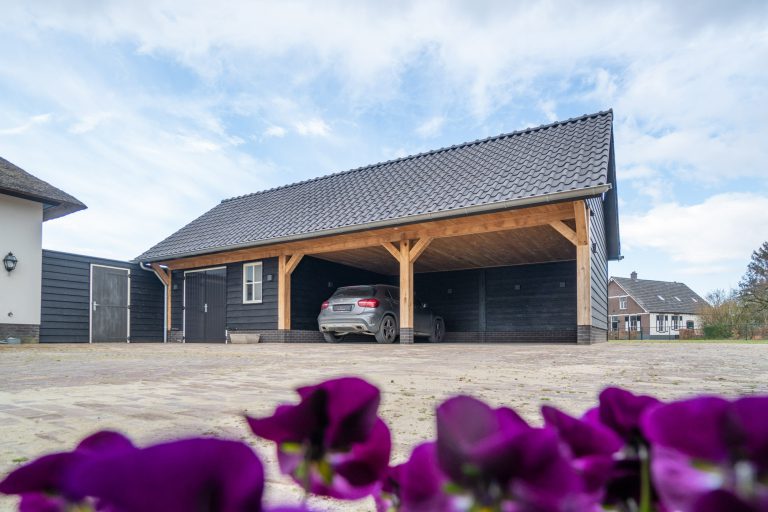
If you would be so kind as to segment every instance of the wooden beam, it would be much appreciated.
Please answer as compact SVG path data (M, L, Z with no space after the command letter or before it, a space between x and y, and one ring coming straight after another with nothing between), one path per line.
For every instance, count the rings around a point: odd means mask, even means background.
M283 330L289 330L291 326L290 314L291 316L290 305L291 299L290 295L291 283L291 275L287 270L288 256L284 254L278 256L278 329Z
M500 231L545 225L555 221L574 218L574 207L572 203L555 204L486 214L482 214L413 224L388 228L383 228L353 233L321 237L311 239L229 251L205 255L169 260L164 262L171 270L194 268L275 257L281 254L294 254L298 252L309 255L356 249L381 245L387 242L396 242L403 239L439 238Z
M577 294L577 326L591 326L592 322L591 303L591 254L588 211L584 201L576 201L574 205L576 224L576 236L577 244L576 248Z
M391 243L392 242L386 241L381 244L395 259L399 261L400 259L400 250Z
M167 323L166 327L167 331L170 331L172 327L172 280L171 273L169 270L168 275L168 284L166 288L166 304L167 312L166 317Z
M286 263L286 272L291 275L302 259L304 255L301 253L294 253Z
M410 262L413 263L416 261L427 248L434 238L432 237L423 237L416 242L410 251Z
M150 266L158 276L166 287L170 285L170 277L169 273L158 264L156 263L151 263Z
M572 243L577 246L577 237L576 232L561 220L556 220L558 221L551 222L550 225L552 227Z
M411 246L409 240L404 240L400 242L400 284L399 288L400 294L400 320L401 343L406 342L412 342L413 318L413 263L410 258L410 250ZM403 336L403 330L410 330L411 333L410 340Z
M577 201L573 203L574 211L574 217L576 225L577 245L584 245L589 243L589 214L585 201Z
M153 270L165 285L165 296L166 318L167 324L165 327L167 331L171 331L172 319L172 313L171 302L172 292L171 273L170 269L167 270L162 268L158 263L151 263L150 265Z

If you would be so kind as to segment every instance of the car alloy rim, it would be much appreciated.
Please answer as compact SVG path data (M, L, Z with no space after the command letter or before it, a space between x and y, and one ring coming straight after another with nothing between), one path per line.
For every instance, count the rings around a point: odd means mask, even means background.
M385 338L388 340L394 339L394 328L393 323L391 318L386 318L385 321L384 326L384 330Z

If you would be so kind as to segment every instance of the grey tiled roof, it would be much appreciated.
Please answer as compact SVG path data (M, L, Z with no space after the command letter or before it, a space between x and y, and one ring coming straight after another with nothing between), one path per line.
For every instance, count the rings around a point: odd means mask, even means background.
M377 226L411 222L422 219L464 214L481 209L548 202L556 198L596 195L610 188L609 172L612 138L612 110L480 140L355 169L226 200L139 256L138 260L149 261L315 236Z
M84 204L72 196L27 172L0 156L0 194L10 195L44 203L43 219L48 220L66 215L87 208Z
M649 313L673 313L696 314L708 303L692 290L685 283L615 277L611 277Z

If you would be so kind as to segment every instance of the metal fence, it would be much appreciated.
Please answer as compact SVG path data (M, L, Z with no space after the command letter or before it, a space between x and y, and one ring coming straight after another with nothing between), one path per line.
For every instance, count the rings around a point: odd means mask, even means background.
M659 332L655 329L644 329L638 326L637 330L609 330L608 335L608 340L736 340L768 340L768 324L741 324L739 325L717 325L696 329L688 329L670 330L666 332Z

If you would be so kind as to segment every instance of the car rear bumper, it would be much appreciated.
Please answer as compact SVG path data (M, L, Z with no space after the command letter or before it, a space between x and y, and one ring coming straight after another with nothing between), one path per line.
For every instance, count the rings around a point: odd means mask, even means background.
M319 328L321 332L352 333L359 333L372 334L378 331L378 318L374 315L358 315L347 317L338 317L335 315L329 315L327 316L321 315L318 319Z

